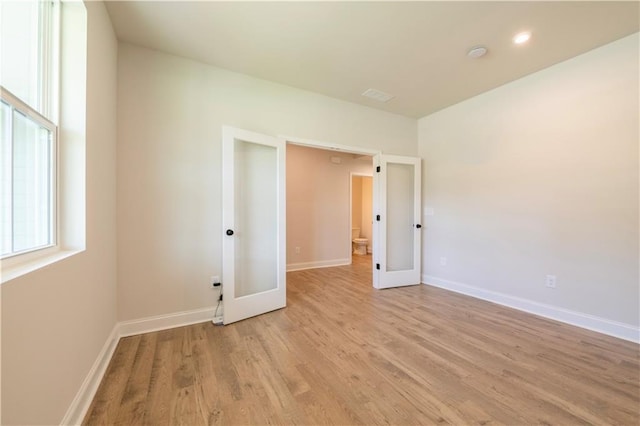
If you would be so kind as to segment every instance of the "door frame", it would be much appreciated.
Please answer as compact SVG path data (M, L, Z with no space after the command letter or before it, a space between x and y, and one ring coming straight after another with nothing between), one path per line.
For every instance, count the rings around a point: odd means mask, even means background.
M368 149L366 148L343 145L330 142L320 141L295 137L283 135L278 135L278 138L285 139L287 144L299 145L303 146L346 153L366 155L374 157L379 154L383 154L381 150Z
M349 212L350 216L351 229L353 229L353 214L352 210L353 206L353 177L369 177L373 180L373 168L376 166L373 164L374 158L372 157L372 171L370 174L358 172L350 172L350 193ZM352 241L350 237L348 241L350 251L350 255L351 263L353 260ZM372 220L372 229L371 242L370 240L372 250L373 252L374 239L374 225ZM372 218L373 216L373 192L375 192L372 181L372 195L371 206Z

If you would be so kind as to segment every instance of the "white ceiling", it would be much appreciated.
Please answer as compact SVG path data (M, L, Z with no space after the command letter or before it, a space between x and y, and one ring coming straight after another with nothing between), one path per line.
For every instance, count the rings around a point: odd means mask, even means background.
M546 67L638 31L639 27L639 2L482 2L219 2L107 1L107 7L119 40L173 54L253 76L411 117L418 118ZM380 103L360 96L367 88L375 88L396 96L387 103ZM516 46L511 41L512 35L521 30L531 31L533 35L528 45ZM474 60L465 56L468 49L477 45L486 46L490 51L485 57Z

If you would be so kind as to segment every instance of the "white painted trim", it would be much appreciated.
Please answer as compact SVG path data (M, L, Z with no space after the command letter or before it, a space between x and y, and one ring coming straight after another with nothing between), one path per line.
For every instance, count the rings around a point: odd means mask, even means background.
M381 153L381 151L377 150L351 146L337 144L330 142L326 142L283 135L279 135L278 137L286 140L287 143L315 148L323 149L346 153L367 155L374 156Z
M343 259L337 259L322 261L317 261L297 263L287 264L287 272L303 270L319 268L331 267L349 265L351 264L351 258L345 258Z
M85 250L62 250L57 246L35 252L31 252L10 258L4 259L0 261L0 267L2 271L0 275L0 285L12 280L22 276L80 253Z
M156 316L121 322L118 324L120 337L124 337L157 331L195 324L212 320L214 315L215 305L211 307Z
M640 328L627 324L591 315L533 301L464 284L432 276L422 275L422 283L428 285L445 289L519 310L604 334L640 344Z
M103 347L73 400L68 409L60 424L65 425L77 425L81 424L91 404L117 346L120 336L118 332L119 324L115 324Z

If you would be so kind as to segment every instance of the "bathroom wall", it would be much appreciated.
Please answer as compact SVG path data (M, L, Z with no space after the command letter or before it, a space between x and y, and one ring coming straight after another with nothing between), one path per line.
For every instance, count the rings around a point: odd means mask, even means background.
M352 216L351 220L352 228L361 228L362 216L362 176L352 176L351 206Z
M288 145L287 150L287 270L343 264L351 263L351 253L350 180L352 172L367 174L372 172L372 159L368 157L360 157L348 154L293 145ZM331 161L332 156L340 159L340 165Z
M368 245L368 252L371 253L372 249L373 236L372 229L372 224L373 216L372 212L373 202L372 198L373 196L373 192L372 177L362 177L362 204L361 229L361 234L362 238L366 238L369 240Z
M360 228L360 238L368 238L368 252L370 253L372 249L372 177L366 176L353 176L352 183L352 227L356 228Z

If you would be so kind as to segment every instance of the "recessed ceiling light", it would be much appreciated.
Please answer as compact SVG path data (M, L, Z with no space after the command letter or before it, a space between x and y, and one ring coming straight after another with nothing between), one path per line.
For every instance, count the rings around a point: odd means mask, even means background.
M470 57L476 59L481 57L485 55L488 51L486 47L482 46L477 46L470 49L467 54Z
M516 34L513 38L513 42L516 44L521 44L525 43L529 40L531 36L531 32L523 32Z
M380 102L387 102L392 99L394 98L394 96L376 89L367 89L366 91L361 94L364 96L373 99Z

